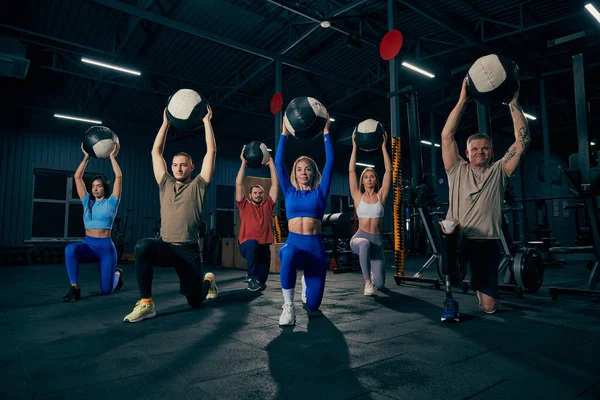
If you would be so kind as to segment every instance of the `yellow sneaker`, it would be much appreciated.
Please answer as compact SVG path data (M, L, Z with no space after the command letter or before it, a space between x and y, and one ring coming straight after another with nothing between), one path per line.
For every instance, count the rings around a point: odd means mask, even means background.
M123 321L132 323L139 322L143 320L148 318L152 318L156 316L155 305L153 301L149 303L144 303L140 299L136 304L132 312L125 317Z
M211 284L206 297L208 299L216 299L218 296L218 289L216 284L215 277L213 273L210 272L205 274L204 280L208 280L212 283Z

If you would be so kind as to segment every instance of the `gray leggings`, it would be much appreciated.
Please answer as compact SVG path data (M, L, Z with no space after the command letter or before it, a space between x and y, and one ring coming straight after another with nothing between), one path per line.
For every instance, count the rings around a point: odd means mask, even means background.
M372 271L372 280L375 287L379 289L383 288L385 283L384 257L384 253L382 245L382 238L381 234L374 234L365 232L359 229L352 238L350 242L350 246L354 253L358 254L362 272L365 280L371 280L370 274Z

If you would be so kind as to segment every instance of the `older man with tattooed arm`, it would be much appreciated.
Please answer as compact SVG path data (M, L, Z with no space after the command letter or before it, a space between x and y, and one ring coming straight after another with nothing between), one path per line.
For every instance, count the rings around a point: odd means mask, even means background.
M470 99L467 93L465 78L458 102L450 114L441 134L443 163L448 176L449 192L449 207L446 222L451 221L462 229L462 254L465 260L471 261L471 285L477 294L481 310L488 315L496 312L498 300L498 265L502 255L499 240L501 236L502 218L502 205L505 191L509 178L513 176L531 140L527 122L518 101L520 91L517 91L508 106L513 121L515 141L501 160L493 162L493 149L491 137L482 133L476 133L467 139L466 161L459 155L457 143L454 137L467 103ZM450 285L447 284L444 308L441 320L459 320L458 303L452 297ZM443 226L444 234L449 234L444 227L451 227L451 223Z

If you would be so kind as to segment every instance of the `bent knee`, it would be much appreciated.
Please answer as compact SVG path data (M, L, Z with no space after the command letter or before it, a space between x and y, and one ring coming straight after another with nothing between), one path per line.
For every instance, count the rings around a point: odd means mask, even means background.
M498 300L490 300L486 301L481 301L480 303L480 307L483 312L487 314L492 314L496 312L498 304Z

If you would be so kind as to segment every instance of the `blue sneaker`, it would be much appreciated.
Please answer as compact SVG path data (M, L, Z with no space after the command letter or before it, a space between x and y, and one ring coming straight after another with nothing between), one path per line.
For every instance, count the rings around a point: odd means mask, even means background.
M459 323L459 305L457 301L451 298L446 298L444 301L444 309L441 317L441 321L452 320Z

